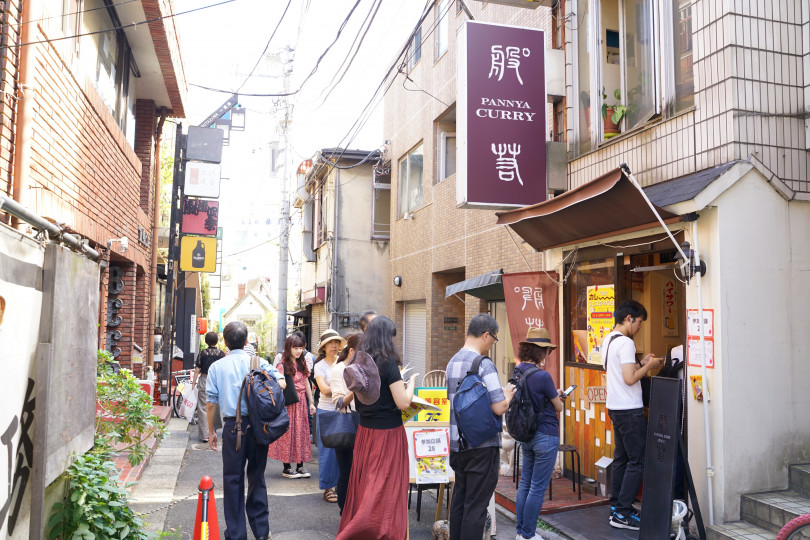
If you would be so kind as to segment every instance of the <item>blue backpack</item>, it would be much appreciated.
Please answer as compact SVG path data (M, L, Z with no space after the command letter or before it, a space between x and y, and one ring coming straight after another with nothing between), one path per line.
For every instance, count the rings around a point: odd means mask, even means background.
M465 450L474 448L491 439L502 431L502 419L493 413L487 387L478 373L481 361L489 358L483 355L478 355L473 362L471 368L460 382L452 403L459 434L461 449Z
M245 377L241 385L236 413L235 425L236 437L236 451L240 450L243 432L242 425L241 403L243 392L245 393L248 409L248 414L254 438L261 445L268 445L282 436L289 429L289 418L286 408L282 389L277 380L261 369L252 369Z

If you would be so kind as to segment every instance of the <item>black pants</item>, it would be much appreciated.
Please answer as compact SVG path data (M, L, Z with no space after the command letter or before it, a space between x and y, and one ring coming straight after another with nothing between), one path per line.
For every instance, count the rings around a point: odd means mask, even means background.
M608 410L613 425L614 449L614 460L612 464L612 479L610 504L615 507L618 513L626 515L633 511L632 505L643 480L644 464L646 441L646 423L644 417L643 408L627 410Z
M226 528L224 537L228 540L247 540L245 515L255 537L265 536L269 534L269 520L268 501L264 474L267 459L268 445L259 445L254 438L248 420L244 416L243 427L247 425L243 435L240 451L236 451L236 435L234 431L235 420L231 418L225 419L222 434L224 513ZM247 499L245 499L245 481L247 477Z
M339 474L336 491L338 499L338 504L341 514L343 509L346 498L353 460L353 449L342 450L340 449L334 449L339 470Z
M455 482L451 503L449 525L450 540L462 540L482 538L485 526L488 506L497 484L500 461L499 447L486 447L457 452L450 451L450 464L455 473Z

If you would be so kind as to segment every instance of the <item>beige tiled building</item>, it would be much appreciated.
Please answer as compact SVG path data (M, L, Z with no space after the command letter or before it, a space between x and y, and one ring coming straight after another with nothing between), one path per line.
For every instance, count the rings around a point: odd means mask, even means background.
M800 1L562 0L534 9L467 1L475 21L545 29L549 58L563 58L564 92L549 92L547 139L566 144L566 189L549 190L549 201L498 216L493 211L461 209L456 205L457 36L469 18L458 2L438 1L422 21L385 99L385 130L392 166L391 278L399 276L401 286L393 286L390 309L402 329L403 356L428 370L442 368L463 342L467 321L477 312L490 311L506 329L503 298L479 299L471 294L445 297L446 286L501 269L506 273L557 269L566 279L560 286L560 385L581 385L562 417L564 439L581 448L584 475L595 476L595 460L613 453L612 427L603 403L585 393L605 386L597 344L584 346L588 286L613 287L617 302L629 297L643 302L651 312L644 332L636 340L638 351L676 354L685 347L687 376L700 376L712 399L699 402L685 385L685 438L705 520L719 523L740 519L741 494L787 487L787 465L810 460L810 431L801 419L810 416L806 387L810 338L798 329L810 291L806 278L810 265L806 232L810 226L810 139L807 113L810 87L810 9ZM676 272L678 252L626 173L616 170L625 163L679 243L688 240L708 267L705 275L686 280ZM513 360L507 331L491 354L505 381ZM701 341L687 321L701 309L712 310L712 336ZM617 127L604 120L602 105L619 111ZM705 341L709 366L704 369L697 355ZM766 408L754 395L781 396ZM634 210L616 215L622 203ZM561 76L547 71L547 80Z

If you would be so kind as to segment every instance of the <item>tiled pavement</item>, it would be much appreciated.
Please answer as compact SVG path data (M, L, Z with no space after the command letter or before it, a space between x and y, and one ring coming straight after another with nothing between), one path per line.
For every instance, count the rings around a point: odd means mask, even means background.
M158 445L158 441L154 438L149 438L146 442L149 448L148 455L142 462L135 466L131 465L128 460L129 453L120 453L115 456L114 461L119 472L119 480L126 484L138 481L149 463ZM153 411L164 423L168 423L171 416L171 408L167 406L154 406Z

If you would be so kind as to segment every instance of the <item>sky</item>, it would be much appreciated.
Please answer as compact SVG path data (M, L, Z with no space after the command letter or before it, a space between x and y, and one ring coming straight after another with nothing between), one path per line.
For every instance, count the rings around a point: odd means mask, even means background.
M339 146L370 151L383 146L383 106L381 101L355 137L347 136L408 39L425 6L425 1L327 0L238 0L176 17L184 69L189 88L184 127L200 123L242 85L240 104L246 108L246 131L232 133L230 143L223 153L221 190L219 224L224 229L223 253L226 267L236 283L267 276L274 282L278 274L278 243L282 180L286 176L290 190L295 188L295 170L302 161L313 157L318 149ZM252 97L244 94L280 93L284 91L284 65L290 71L288 89L301 91L288 99L293 108L289 134L290 155L285 169L271 170L269 143L281 139L281 97ZM299 274L296 263L300 256L300 239L293 234L290 241L291 263L289 273L292 288ZM174 0L175 13L217 3L218 0ZM374 17L353 61L351 50L365 19ZM350 68L338 82L340 66L350 61ZM353 8L353 14L337 38L339 28ZM304 83L319 59L326 52L314 74ZM293 223L300 222L300 213L293 208ZM195 85L219 89L225 92L210 92ZM263 53L269 42L269 60ZM256 65L253 77L245 79Z

